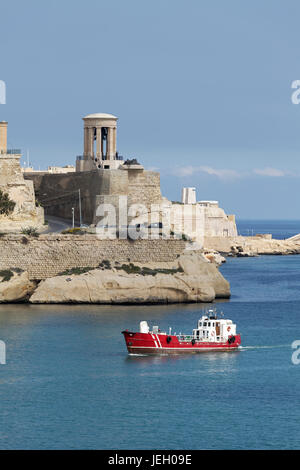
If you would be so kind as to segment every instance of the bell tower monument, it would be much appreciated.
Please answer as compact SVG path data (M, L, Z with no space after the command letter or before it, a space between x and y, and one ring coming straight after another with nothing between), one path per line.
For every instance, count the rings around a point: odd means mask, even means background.
M99 169L118 169L123 162L119 157L117 151L116 139L117 129L117 122L118 118L114 115L102 113L97 113L95 114L89 114L83 118L84 124L84 147L83 156L77 157L76 167L76 171L89 171Z

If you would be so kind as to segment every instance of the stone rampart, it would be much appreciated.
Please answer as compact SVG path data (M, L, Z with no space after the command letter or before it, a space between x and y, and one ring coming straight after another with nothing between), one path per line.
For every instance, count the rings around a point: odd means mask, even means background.
M0 236L0 270L12 268L18 268L28 271L31 280L44 279L58 274L68 269L80 267L98 267L103 260L144 263L149 262L172 262L184 251L186 244L183 240L170 239L146 240L101 240L93 235L42 235L38 238L13 235Z

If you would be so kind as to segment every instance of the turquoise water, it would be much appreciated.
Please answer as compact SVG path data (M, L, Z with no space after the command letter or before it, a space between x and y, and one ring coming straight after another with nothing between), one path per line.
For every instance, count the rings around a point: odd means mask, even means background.
M50 306L0 305L0 338L7 344L7 365L0 365L0 449L223 449L299 449L300 402L300 366L293 365L291 343L300 338L300 256L228 259L221 269L232 285L232 300L218 303L218 307L237 323L244 347L238 352L223 352L167 357L128 356L121 332L125 328L136 329L142 318L165 329L171 326L178 332L191 332L201 314L201 305L145 306Z

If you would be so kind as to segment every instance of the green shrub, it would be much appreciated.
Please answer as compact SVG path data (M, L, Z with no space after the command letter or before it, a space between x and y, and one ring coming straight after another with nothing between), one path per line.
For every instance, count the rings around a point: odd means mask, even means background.
M116 267L117 270L122 270L129 274L136 274L136 273L140 274L141 272L141 268L137 266L136 266L132 263L128 263L130 264L123 264L120 266Z
M24 272L24 270L20 268L16 267L17 268L11 268L11 270L15 273L20 274Z
M124 264L118 267L114 267L118 270L122 270L129 274L139 274L144 276L146 275L150 275L154 276L159 273L166 274L173 274L181 272L184 270L180 267L176 268L157 268L153 269L148 267L142 267L142 268L133 264L134 263L129 263L128 265Z
M26 228L22 228L21 233L25 235L36 237L40 236L39 235L37 228L33 227L28 227Z
M13 212L13 211L15 207L16 203L10 199L8 193L4 193L1 189L0 191L0 214L3 214L8 215Z
M61 232L62 234L66 234L81 235L86 233L80 229L82 228L76 227L72 228L66 229Z
M78 275L83 274L90 271L95 269L95 267L75 267L66 270L58 274L58 276L69 275Z
M99 265L100 268L107 269L111 269L111 265L110 261L105 259L105 260L102 261Z
M0 271L0 277L2 278L1 282L6 282L10 280L13 276L13 272L10 270L4 270Z

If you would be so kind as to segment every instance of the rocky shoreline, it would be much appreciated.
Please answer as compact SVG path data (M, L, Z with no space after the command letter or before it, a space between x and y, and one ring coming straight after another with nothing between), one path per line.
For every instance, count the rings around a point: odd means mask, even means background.
M264 255L291 255L300 254L300 241L294 240L283 240L268 238L261 236L246 237L242 236L231 238L227 238L213 237L206 239L204 244L206 249L214 250L223 256L246 257Z
M114 261L103 260L98 267L73 268L59 274L40 281L31 279L27 271L17 268L10 268L0 271L0 303L27 302L33 304L69 303L104 304L148 304L202 302L212 302L217 298L230 298L230 284L217 269L228 257L249 257L263 255L287 255L300 254L300 241L267 239L258 237L237 237L233 239L210 239L210 246L203 250L186 249L174 262L125 263Z
M217 265L206 258L201 252L188 250L178 257L174 263L150 263L142 265L138 263L116 263L102 262L97 269L88 268L84 269L80 268L72 270L39 282L32 282L29 278L28 273L17 270L10 270L0 272L0 302L28 302L34 304L64 303L111 304L147 304L201 302L211 302L218 298L230 298L230 284L219 271Z

